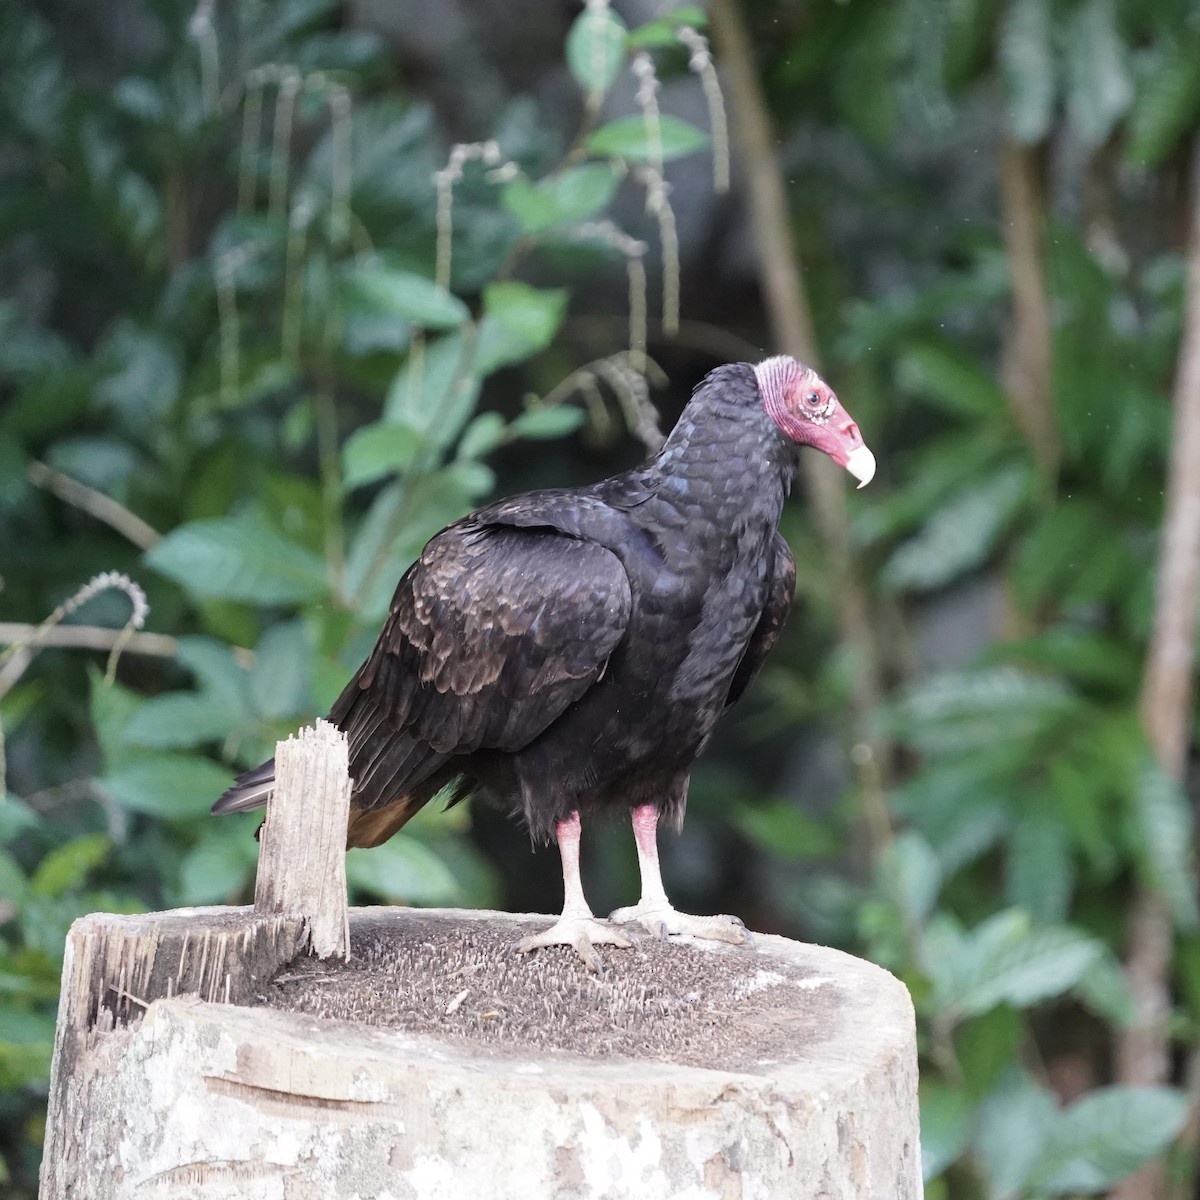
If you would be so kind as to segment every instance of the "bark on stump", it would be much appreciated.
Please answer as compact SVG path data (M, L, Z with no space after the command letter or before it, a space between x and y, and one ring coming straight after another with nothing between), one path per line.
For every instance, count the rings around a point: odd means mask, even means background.
M604 949L605 974L589 974L573 950L557 947L517 957L513 943L554 918L465 911L345 910L343 854L348 789L343 736L327 727L277 747L278 792L268 806L255 908L202 908L139 916L92 915L76 922L67 937L42 1176L42 1200L376 1198L380 1200L618 1200L916 1197L920 1192L914 1020L907 991L887 972L836 951L763 936L742 947L641 938L632 949Z

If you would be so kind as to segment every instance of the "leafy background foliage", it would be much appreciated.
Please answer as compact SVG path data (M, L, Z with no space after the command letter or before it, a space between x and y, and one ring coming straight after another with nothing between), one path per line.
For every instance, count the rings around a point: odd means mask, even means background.
M125 571L145 588L166 653L127 652L109 680L96 653L50 648L0 675L6 794L0 808L0 1172L15 1195L33 1195L63 938L81 913L244 901L253 883L255 819L207 817L232 770L259 762L278 739L326 709L373 640L397 577L432 533L493 493L594 479L637 460L649 424L644 378L656 383L665 426L707 368L769 350L739 192L716 194L712 174L724 148L679 29L706 27L703 10L540 4L520 35L464 15L469 40L453 49L407 38L380 11L315 0L225 6L130 0L111 21L18 0L0 12L0 396L0 615L35 624L100 571ZM854 714L855 653L838 644L826 549L798 502L784 523L802 566L799 602L782 649L696 773L687 830L666 849L668 885L681 904L866 954L906 980L920 1016L924 1164L932 1196L1035 1197L1100 1192L1168 1148L1188 1117L1184 1090L1114 1083L1112 1045L1135 1011L1121 965L1132 889L1160 891L1175 923L1173 1042L1181 1083L1200 1008L1192 800L1151 754L1135 710L1149 625L1184 278L1180 199L1200 108L1195 13L1178 0L967 0L944 9L926 0L748 4L827 371L880 456L881 478L850 509L887 697L874 712ZM423 814L383 848L349 856L355 900L556 909L557 862L480 805ZM1006 152L1036 165L1043 187L1047 430L1031 437L1008 374L1017 264L997 188ZM590 829L585 868L597 906L627 902L637 880L626 829ZM119 629L129 600L108 590L69 620ZM650 109L635 54L648 52L663 86ZM1190 1194L1188 1152L1167 1160L1179 1196ZM669 299L682 269L679 320Z

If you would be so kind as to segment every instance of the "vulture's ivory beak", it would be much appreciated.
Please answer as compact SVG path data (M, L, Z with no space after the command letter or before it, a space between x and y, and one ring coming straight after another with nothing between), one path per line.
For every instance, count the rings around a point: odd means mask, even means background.
M847 470L859 481L858 488L864 488L872 479L876 471L876 461L872 452L863 444L850 451L845 464Z

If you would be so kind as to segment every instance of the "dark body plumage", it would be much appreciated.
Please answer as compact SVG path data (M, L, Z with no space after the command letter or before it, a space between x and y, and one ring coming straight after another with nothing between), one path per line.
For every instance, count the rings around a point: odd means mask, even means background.
M353 790L349 845L374 845L386 839L448 782L479 783L521 814L539 839L572 813L653 803L666 818L682 819L689 772L723 710L740 696L780 632L794 590L795 563L776 527L796 466L798 449L766 414L752 366L742 363L718 368L701 383L663 449L640 467L586 488L532 492L485 507L437 534L400 581L377 646L330 711L330 720L348 733ZM263 804L273 779L273 764L246 773L217 803L215 812Z

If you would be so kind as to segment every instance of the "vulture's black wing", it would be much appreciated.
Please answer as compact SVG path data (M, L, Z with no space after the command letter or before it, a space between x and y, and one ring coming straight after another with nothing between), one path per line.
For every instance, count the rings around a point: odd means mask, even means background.
M726 707L736 702L756 675L780 634L793 600L796 580L796 565L786 539L776 530L771 545L770 582L765 606L746 650L732 678L726 702Z
M438 534L399 582L388 619L372 653L335 704L329 718L348 734L354 808L364 814L401 803L421 784L441 774L454 757L482 749L518 751L549 726L601 676L625 629L632 605L629 581L618 559L602 546L545 528L521 529L467 519ZM405 806L410 816L429 796L414 794Z

